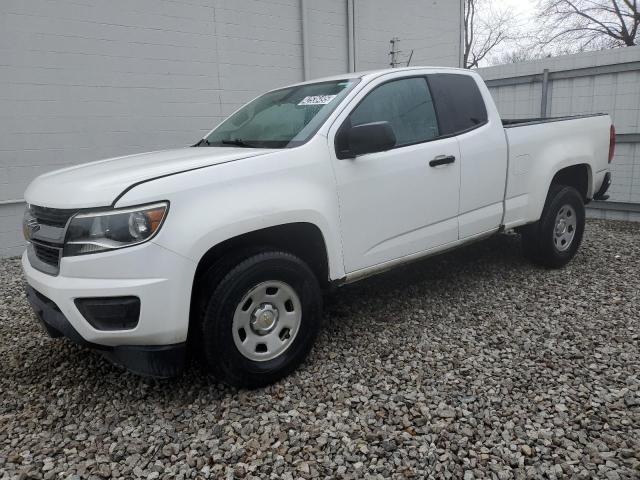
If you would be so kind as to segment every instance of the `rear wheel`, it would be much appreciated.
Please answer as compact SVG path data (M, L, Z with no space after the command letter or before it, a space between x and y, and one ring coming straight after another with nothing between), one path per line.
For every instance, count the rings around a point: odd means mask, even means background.
M304 360L311 348L320 328L322 300L320 287L311 269L300 259L288 253L275 251L266 251L244 258L221 275L219 271L210 274L215 283L203 287L199 328L202 357L209 370L226 383L240 387L261 387L274 382L291 372Z
M523 249L526 256L536 263L553 268L559 268L567 264L575 255L581 242L585 225L585 214L584 203L581 195L575 188L561 185L552 185L549 191L540 221L522 228L522 237Z

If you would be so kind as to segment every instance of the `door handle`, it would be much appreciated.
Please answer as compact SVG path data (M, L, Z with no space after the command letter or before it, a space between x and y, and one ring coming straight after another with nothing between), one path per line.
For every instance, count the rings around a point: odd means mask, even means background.
M430 167L435 167L448 164L454 163L456 159L455 156L451 155L448 156L444 155L439 155L441 156L437 156L429 162Z

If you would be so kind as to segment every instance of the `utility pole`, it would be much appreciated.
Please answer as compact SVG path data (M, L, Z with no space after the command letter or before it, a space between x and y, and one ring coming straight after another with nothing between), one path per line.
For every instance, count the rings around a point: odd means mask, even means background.
M400 39L397 37L393 37L390 41L391 49L389 53L391 58L390 65L392 68L396 68L399 63L399 55L401 52L399 49L399 45Z
M397 37L393 37L390 41L391 48L389 54L391 58L390 65L393 69L399 66L409 66L413 55L413 50L411 50L408 60L402 62L400 54L403 52L399 48L400 39Z

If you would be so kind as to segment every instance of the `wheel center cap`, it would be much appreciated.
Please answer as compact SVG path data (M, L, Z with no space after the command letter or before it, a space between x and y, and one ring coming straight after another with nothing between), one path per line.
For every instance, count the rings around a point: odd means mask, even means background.
M251 317L250 325L252 330L259 335L265 335L273 331L277 323L279 315L278 309L270 303L263 303L254 310Z
M566 232L567 228L566 222L564 219L560 219L557 224L556 227L556 234L558 235L562 235Z

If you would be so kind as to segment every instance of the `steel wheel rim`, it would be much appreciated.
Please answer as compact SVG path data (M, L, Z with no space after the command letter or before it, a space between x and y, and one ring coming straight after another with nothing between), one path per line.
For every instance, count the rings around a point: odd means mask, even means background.
M568 250L571 246L575 235L577 224L577 217L574 208L570 205L567 204L562 206L559 210L554 223L553 239L556 250L562 252Z
M233 330L233 339L236 347L243 356L253 361L267 361L276 358L285 352L293 343L298 333L302 317L302 309L300 300L294 289L285 282L273 280L260 283L249 290L243 297L235 309L232 326Z

